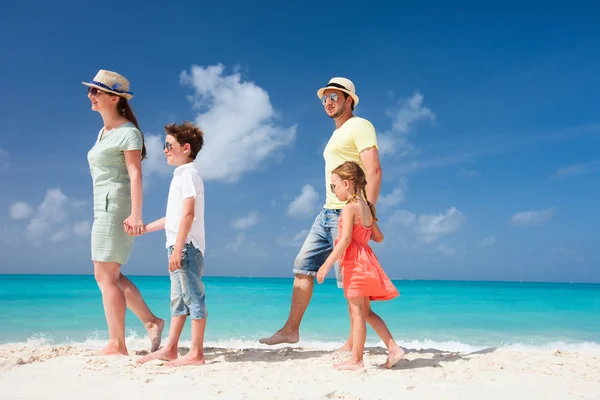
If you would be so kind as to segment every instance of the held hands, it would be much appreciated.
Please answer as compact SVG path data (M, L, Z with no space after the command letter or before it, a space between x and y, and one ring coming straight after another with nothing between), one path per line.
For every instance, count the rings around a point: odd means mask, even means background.
M174 248L169 259L169 264L168 268L170 272L173 272L180 269L181 267L182 252L180 249Z
M136 236L140 236L145 233L146 229L141 216L131 214L124 222L124 229L129 235Z
M331 268L331 266L327 267L323 266L321 266L318 271L317 276L317 280L318 284L324 283L323 282L325 278L329 272Z

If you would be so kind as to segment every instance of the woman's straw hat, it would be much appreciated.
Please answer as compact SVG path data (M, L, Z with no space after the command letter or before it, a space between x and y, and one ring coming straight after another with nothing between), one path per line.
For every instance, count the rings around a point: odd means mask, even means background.
M103 91L117 95L125 98L128 100L133 97L133 93L129 91L129 81L123 76L115 72L100 69L92 81L88 82L81 82L88 87L94 87Z

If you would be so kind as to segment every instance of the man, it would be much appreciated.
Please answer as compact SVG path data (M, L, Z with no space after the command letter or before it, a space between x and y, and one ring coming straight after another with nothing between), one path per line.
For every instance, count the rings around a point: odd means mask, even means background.
M330 188L332 170L346 161L356 161L365 171L367 182L367 197L372 204L376 203L379 195L382 173L379 160L376 132L372 124L367 120L353 115L354 107L359 103L359 98L356 94L354 85L348 78L332 78L326 86L318 90L317 95L320 99L328 116L334 120L336 127L323 153L325 163L326 203L316 218L294 263L293 273L295 274L290 312L284 327L268 338L259 339L260 343L271 345L282 343L297 343L299 339L299 329L301 321L311 299L314 286L314 279L319 268L331 253L338 229L338 218L345 203L340 202ZM338 288L343 288L342 277L338 261L334 266ZM342 349L351 350L351 336Z

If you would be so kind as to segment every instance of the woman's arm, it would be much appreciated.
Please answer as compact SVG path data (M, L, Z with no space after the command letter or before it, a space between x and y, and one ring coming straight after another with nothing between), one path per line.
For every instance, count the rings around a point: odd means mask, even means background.
M131 184L131 212L129 217L124 221L125 229L129 232L136 236L141 234L143 229L142 209L143 201L143 188L141 162L141 150L130 150L128 151L124 151L125 161Z

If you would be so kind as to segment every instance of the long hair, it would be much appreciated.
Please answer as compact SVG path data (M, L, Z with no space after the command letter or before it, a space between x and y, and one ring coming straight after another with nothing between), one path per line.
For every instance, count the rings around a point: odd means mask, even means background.
M144 136L140 128L136 117L134 113L132 108L126 98L121 97L117 105L117 109L119 113L135 125L135 126L142 134L142 142L141 159L144 160L147 156Z
M373 218L376 222L377 220L375 208L369 201L367 197L366 188L367 183L365 173L359 165L358 163L351 161L347 161L335 168L332 172L339 176L343 180L349 180L354 184L355 192L349 201L357 201L357 192L361 194L367 203L371 212Z

